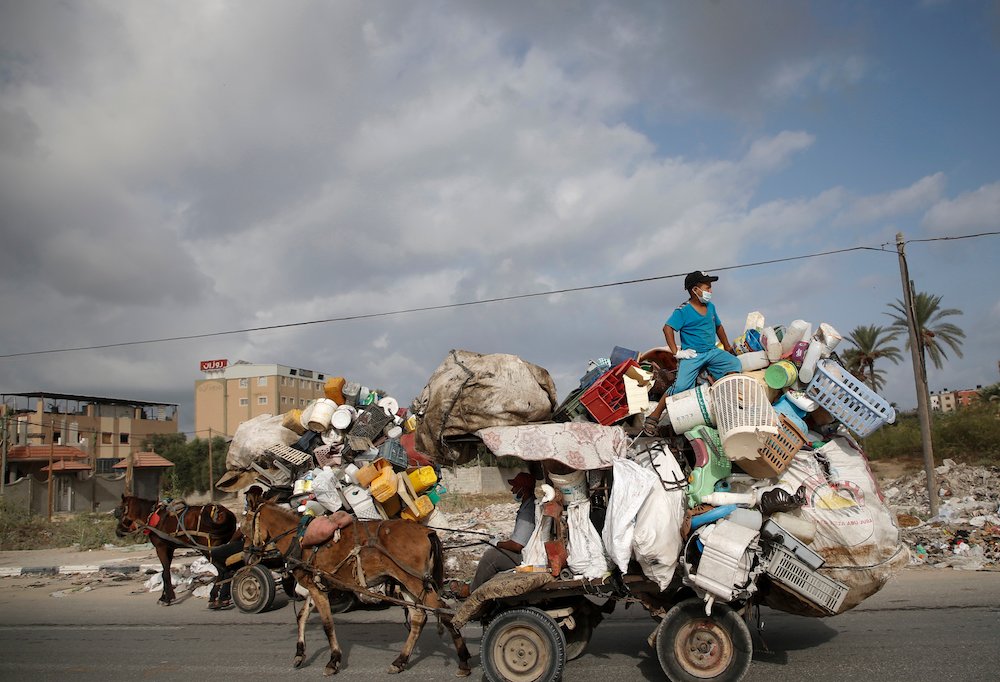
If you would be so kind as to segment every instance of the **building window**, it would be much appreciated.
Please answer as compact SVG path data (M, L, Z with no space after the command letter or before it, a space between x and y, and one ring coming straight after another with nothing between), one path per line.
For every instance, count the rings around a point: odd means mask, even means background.
M129 434L127 433L120 433L119 436L119 444L126 445L129 443Z
M307 386L307 382L305 379L301 379L300 382L300 388L306 388Z
M295 369L291 369L290 368L289 373L291 376L295 376L297 374L297 370Z
M102 445L112 445L112 432L102 432L101 437L101 441Z
M62 435L61 436L61 431L54 431L53 434L53 442L56 443L60 443Z
M301 399L300 397L299 402L300 407L304 407L306 403L305 399Z
M248 379L246 378L241 378L239 381L239 387L242 388L247 388L248 386Z
M266 387L268 384L268 377L264 376L257 378L257 386L260 387Z
M258 404L261 405L266 405L268 402L268 397L266 396L258 396Z
M248 406L249 402L248 398L240 398L239 402L240 406Z
M119 460L112 458L98 458L95 462L95 472L99 474L108 474L115 473L114 466Z
M318 378L321 382L324 378L324 374L320 373L319 375L318 373Z

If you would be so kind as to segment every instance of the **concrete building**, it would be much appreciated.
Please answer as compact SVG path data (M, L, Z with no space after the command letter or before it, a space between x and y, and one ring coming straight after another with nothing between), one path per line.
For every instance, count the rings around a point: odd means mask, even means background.
M324 397L324 386L329 375L323 372L274 364L259 364L237 361L231 364L225 359L201 362L201 370L206 378L195 381L195 437L208 438L210 434L231 437L240 423L265 413L277 415L296 408L301 409L314 399Z
M47 392L30 392L26 393L0 395L0 409L5 425L3 443L5 453L18 446L32 446L65 445L83 452L87 456L83 461L97 473L112 473L112 467L130 453L142 450L144 438L151 435L178 433L177 404Z
M979 391L982 387L981 384L974 389L969 389L950 391L946 388L939 392L930 394L930 405L931 409L945 413L953 412L962 407L967 407L979 399Z

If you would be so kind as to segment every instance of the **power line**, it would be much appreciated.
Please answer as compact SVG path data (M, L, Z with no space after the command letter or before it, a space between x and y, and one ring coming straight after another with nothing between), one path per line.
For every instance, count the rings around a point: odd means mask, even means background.
M906 243L932 242L937 241L947 241L960 240L988 236L993 236L1000 235L1000 231L992 231L968 235L946 236L918 239L906 240Z
M208 338L341 322L345 322L451 309L602 289L666 280L685 276L686 272L559 289L430 306L425 306L280 324L204 333L95 345L4 354L0 354L0 359L114 348ZM709 268L712 272L728 271L795 261L859 251L872 251L889 253L888 244L883 244L878 247L859 246L741 264ZM1000 232L985 232L980 234L910 240L916 242L965 239L1000 234Z

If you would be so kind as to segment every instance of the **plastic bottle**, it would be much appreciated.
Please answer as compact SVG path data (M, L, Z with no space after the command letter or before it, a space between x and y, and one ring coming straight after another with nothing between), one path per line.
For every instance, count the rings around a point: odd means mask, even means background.
M807 330L811 331L811 325L807 322L798 318L792 322L786 330L781 342L782 348L782 356L788 355L793 349L796 344L803 339L804 335Z
M717 507L727 505L738 505L753 506L756 502L756 496L755 492L741 493L712 492L702 497L702 502Z
M822 355L823 358L829 357L843 338L836 329L827 323L820 323L819 328L816 333L817 337L821 339L824 345L824 349Z
M760 529L763 524L763 517L760 511L754 509L742 508L738 508L728 515L727 519L740 525L756 531Z
M773 327L766 327L763 331L762 338L769 362L775 362L780 359L782 352L782 346L776 331Z
M785 512L776 512L769 517L782 528L786 530L807 545L812 542L815 536L816 530L816 522L812 519L803 517L796 514Z
M813 338L810 342L808 348L798 372L799 378L802 382L808 384L812 379L818 361L825 347L824 343L818 338Z

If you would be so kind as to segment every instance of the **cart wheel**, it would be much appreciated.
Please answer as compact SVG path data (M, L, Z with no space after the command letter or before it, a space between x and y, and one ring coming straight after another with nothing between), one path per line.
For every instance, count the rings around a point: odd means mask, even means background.
M566 659L566 645L561 629L552 618L538 608L516 608L505 611L490 621L483 634L481 642L481 663L487 679L491 682L554 682L561 679Z
M296 585L297 583L293 575L290 574L282 578L281 582L282 588L288 598L293 601L300 601L306 598L296 591Z
M671 682L693 682L707 680L718 682L737 682L747 673L752 660L752 639L746 624L735 611L723 604L715 604L711 618L705 615L704 603L701 599L693 598L681 602L671 608L659 625L655 634L657 655L662 668Z
M577 614L576 619L576 625L573 630L563 629L563 634L566 641L566 660L569 661L577 659L584 653L593 633L593 625L591 619L584 614Z
M345 591L331 590L328 594L329 602L332 613L337 614L345 613L355 608L359 602L357 595L349 591Z
M256 614L267 610L272 606L276 592L276 586L274 578L270 570L259 565L252 565L239 569L233 578L232 587L232 595L234 603L242 612Z

